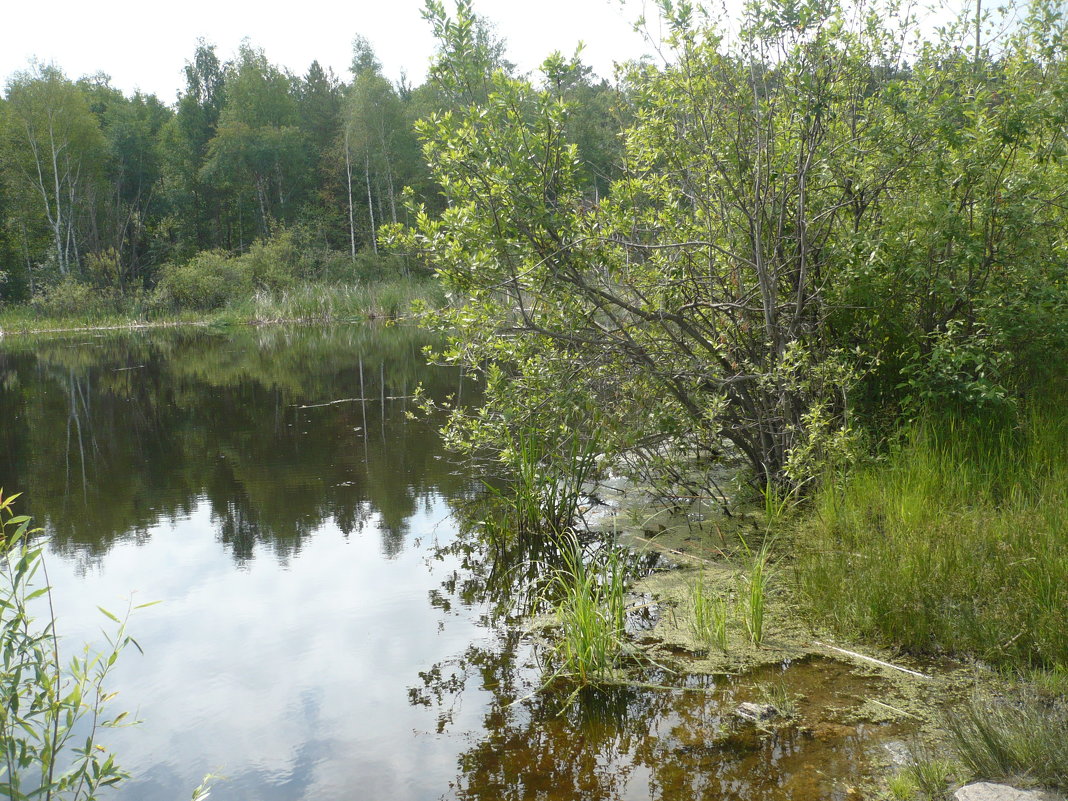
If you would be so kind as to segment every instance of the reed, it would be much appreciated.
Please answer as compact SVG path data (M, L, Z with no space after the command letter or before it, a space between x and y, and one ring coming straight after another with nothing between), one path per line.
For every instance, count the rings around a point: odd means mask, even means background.
M704 575L700 574L691 587L691 600L693 611L691 626L695 639L707 646L715 646L724 652L728 651L728 605L726 599L716 595L709 594L704 581Z
M552 649L555 666L553 678L566 677L582 686L599 683L611 678L617 668L625 640L626 592L626 570L620 551L615 548L606 549L588 559L576 536L570 532L560 537L561 565L553 570L548 587L549 597L554 605L559 634Z
M770 579L769 545L766 540L759 550L749 553L749 566L742 578L743 589L741 611L743 622L751 642L758 647L763 643L765 630L765 616Z
M515 534L537 533L564 535L575 523L585 486L596 469L597 452L594 438L577 431L558 441L531 426L521 426L509 433L510 439L506 461L511 473L511 481L503 488L487 485L487 489L510 513Z

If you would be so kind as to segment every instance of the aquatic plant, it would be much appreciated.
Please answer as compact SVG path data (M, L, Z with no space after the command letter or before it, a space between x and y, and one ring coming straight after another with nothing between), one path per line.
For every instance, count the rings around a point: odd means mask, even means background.
M547 533L551 535L563 535L575 522L585 486L595 472L597 455L593 438L570 426L548 431L539 430L533 425L524 425L508 433L510 444L499 454L509 471L511 480L502 488L487 484L488 491L508 510L512 531L500 532L500 523L491 527L499 533Z
M751 642L758 646L762 644L764 636L766 603L770 579L769 560L770 556L768 544L766 540L759 550L748 554L750 561L747 572L742 576L743 594L741 609L742 619Z
M779 715L784 718L795 718L798 713L797 697L789 691L784 681L780 679L762 684L758 686L759 699L762 703L772 706Z
M555 670L549 680L565 676L582 686L599 683L612 677L624 649L626 606L626 568L618 548L605 548L588 560L574 532L566 532L559 537L562 564L553 570L547 589L547 596L553 604L559 632L551 649Z
M710 595L705 585L704 574L699 574L691 588L691 601L693 609L693 617L691 621L691 628L696 640L707 645L714 645L726 653L728 649L728 633L727 629L728 613L728 602L722 597L714 594Z

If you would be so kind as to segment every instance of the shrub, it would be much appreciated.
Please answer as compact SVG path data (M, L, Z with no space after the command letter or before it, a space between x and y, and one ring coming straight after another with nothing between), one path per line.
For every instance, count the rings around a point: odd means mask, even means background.
M307 277L303 256L298 247L293 234L287 231L280 231L268 240L260 240L253 244L248 252L237 258L241 269L247 272L256 287L266 289L273 292L290 288L299 280Z
M211 250L199 253L185 264L168 264L163 267L160 281L156 290L156 304L174 309L211 310L223 307L234 300L252 294L253 280L248 266L239 259L231 258L223 251Z
M84 317L105 312L109 304L106 298L87 284L80 282L72 276L67 276L58 283L45 288L33 297L32 305L40 314L52 317Z
M0 676L0 794L13 801L35 798L71 801L88 801L96 797L98 789L117 783L126 776L105 748L95 742L99 727L119 724L126 713L108 719L105 708L111 695L104 691L103 685L120 652L133 641L125 634L125 624L109 613L105 613L119 625L102 654L91 654L88 650L62 661L53 619L36 620L31 612L35 600L50 592L36 582L43 560L42 546L34 540L40 529L29 529L29 517L15 515L11 505L19 495L4 496L0 490L0 652L4 657Z

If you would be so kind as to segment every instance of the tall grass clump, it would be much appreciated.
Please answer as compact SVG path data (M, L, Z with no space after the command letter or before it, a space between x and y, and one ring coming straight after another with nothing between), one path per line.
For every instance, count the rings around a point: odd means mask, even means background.
M762 644L764 636L765 617L770 579L769 548L766 541L759 550L749 554L750 560L747 572L742 576L743 592L743 600L741 610L744 625L752 643L758 646Z
M374 284L304 283L277 290L258 290L233 307L237 316L259 321L270 321L274 320L316 322L377 318L397 319L409 315L416 304L439 305L443 302L439 287L430 279L384 279Z
M597 466L597 455L594 438L580 431L569 431L563 437L537 430L533 425L518 427L509 433L510 445L500 454L510 473L510 480L504 488L488 487L497 500L508 510L513 534L544 533L562 535L569 531L576 519L586 483L593 477Z
M718 595L709 593L705 585L703 573L696 578L691 590L691 600L693 608L693 617L691 623L692 631L697 641L709 646L714 645L724 652L728 651L728 602Z
M1007 698L976 697L950 714L946 722L951 738L951 744L959 760L974 779L1011 780L1018 779L1068 790L1068 702L1063 698L1047 698L1030 691L1017 697Z
M554 666L553 678L567 678L582 686L604 682L613 676L622 654L625 637L626 593L626 569L620 552L614 548L603 551L588 559L574 533L569 533L560 537L561 565L553 570L547 589L548 597L553 605L559 633L552 650Z
M940 651L975 655L998 665L1051 669L1068 664L1068 630L1064 616L1068 603L1068 419L1061 404L1049 403L1033 408L1014 425L931 419L913 426L899 446L884 461L861 470L842 483L828 482L815 499L815 514L799 535L798 583L811 611L852 633L879 638L918 651Z

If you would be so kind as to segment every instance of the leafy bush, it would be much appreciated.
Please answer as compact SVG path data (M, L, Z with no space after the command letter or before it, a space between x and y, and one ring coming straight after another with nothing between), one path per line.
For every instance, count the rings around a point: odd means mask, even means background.
M165 308L207 311L220 308L237 299L251 295L253 287L253 279L248 265L218 250L203 251L185 264L168 264L163 267L160 280L156 290L156 304Z
M43 315L54 317L88 317L106 312L112 304L100 292L89 285L79 281L72 276L68 276L58 283L43 289L34 296L32 303L36 311Z
M282 230L267 240L259 240L252 245L248 252L234 259L243 271L247 272L255 286L273 292L290 288L300 280L307 277L304 258L292 233Z

